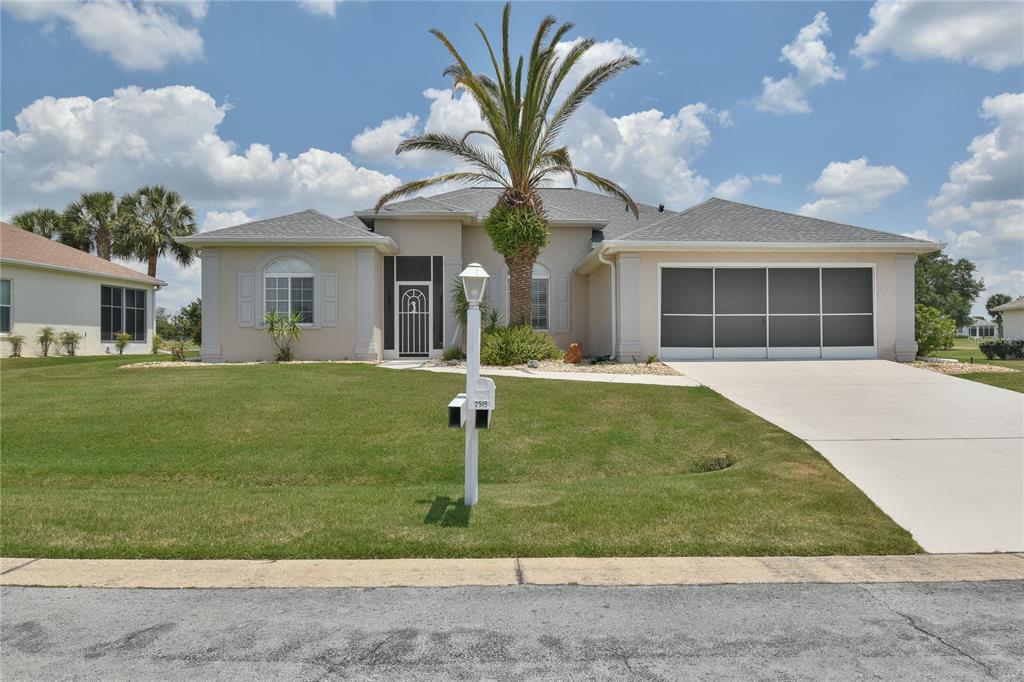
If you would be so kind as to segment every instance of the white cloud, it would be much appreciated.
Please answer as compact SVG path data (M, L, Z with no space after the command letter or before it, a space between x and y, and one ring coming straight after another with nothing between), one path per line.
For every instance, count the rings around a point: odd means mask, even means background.
M195 21L205 16L207 6L205 2L178 1L164 4L148 3L136 4L122 0L97 0L90 2L34 2L8 1L3 4L3 9L21 20L44 22L44 30L51 28L55 23L64 22L85 46L94 51L109 55L119 66L129 70L156 71L177 60L188 62L198 60L203 55L203 41L197 28L182 24L182 12Z
M204 232L247 223L254 219L244 211L236 210L234 211L207 211L201 225L200 230Z
M253 143L243 150L220 136L217 130L230 108L219 104L207 93L194 87L175 86L146 90L135 87L118 89L109 97L40 98L16 115L16 129L0 131L0 181L3 187L3 216L38 206L60 208L83 192L101 189L124 193L145 184L163 183L181 193L205 217L203 229L221 226L227 221L245 221L251 214L272 215L314 207L330 215L341 215L373 204L379 195L400 183L397 177L355 165L340 153L312 148L292 158L282 153L275 154L268 145ZM157 271L160 276L181 274L163 258ZM197 291L186 290L181 296L195 298Z
M880 53L889 51L906 60L914 61L932 59L969 63L995 71L1024 62L1024 11L1019 2L884 2L875 2L870 11L872 25L868 33L858 35L853 53L861 57L869 67Z
M1024 93L1005 93L982 100L981 116L992 126L990 131L973 139L967 147L970 157L951 165L947 180L929 201L931 225L944 230L952 254L968 257L975 261L988 287L983 297L999 291L1002 283L1014 283L1010 273L1020 273L1024 262ZM1018 285L1009 293L1022 292L1022 286Z
M831 162L824 168L812 187L822 198L812 203L804 204L799 211L803 215L832 219L841 219L873 210L879 207L885 198L907 186L909 181L906 175L895 166L871 166L865 157L845 162Z
M646 61L643 49L626 43L617 38L611 40L594 42L594 44L577 63L564 82L562 88L565 91L574 86L587 73L602 64L624 57L632 57L642 62ZM573 46L578 43L581 39L559 42L555 48L556 53L561 60Z
M336 16L336 6L341 3L341 0L298 0L298 4L302 9L311 14L327 16L333 18Z
M754 101L756 109L776 114L805 113L812 111L807 97L812 89L833 80L844 80L845 72L836 66L834 53L829 52L823 39L831 34L825 12L818 12L811 23L801 28L794 40L782 48L780 60L793 66L794 72L778 80L767 76L762 79L762 92Z
M753 177L755 178L753 180L770 184L781 184L782 180L781 174L764 174Z
M738 174L718 184L712 192L713 195L720 198L730 200L736 200L746 193L754 183L781 184L781 175L759 175L750 177Z

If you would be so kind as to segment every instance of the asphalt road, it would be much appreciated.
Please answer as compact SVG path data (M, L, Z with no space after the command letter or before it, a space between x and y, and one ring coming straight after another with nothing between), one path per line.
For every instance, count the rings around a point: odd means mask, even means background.
M29 679L331 679L715 679L898 679L905 680L1024 679L1024 582L843 585L813 584L618 588L521 586L500 588L147 590L5 588L0 591L0 674L6 682Z

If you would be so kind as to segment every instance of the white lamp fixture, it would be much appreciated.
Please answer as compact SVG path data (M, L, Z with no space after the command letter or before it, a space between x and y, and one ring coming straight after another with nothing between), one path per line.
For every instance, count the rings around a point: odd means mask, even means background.
M459 274L462 281L467 301L471 305L479 305L483 300L485 289L489 276L479 263L472 263Z

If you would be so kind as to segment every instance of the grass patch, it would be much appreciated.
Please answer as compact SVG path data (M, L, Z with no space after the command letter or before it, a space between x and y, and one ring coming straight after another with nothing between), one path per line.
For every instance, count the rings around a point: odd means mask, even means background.
M975 373L955 375L959 378L965 379L1024 393L1024 360L989 360L979 349L975 340L967 338L955 338L954 349L934 351L930 356L954 359L965 363L970 362L1007 367L1019 370L1015 373Z
M661 555L883 554L921 551L913 540L806 444L707 389L496 378L499 407L492 430L481 433L480 504L471 510L462 506L463 433L445 428L445 406L465 380L457 375L391 370L359 365L266 365L185 369L118 369L118 365L150 358L29 358L0 361L2 524L0 554L7 556L154 558L310 558ZM726 469L707 468L714 462L732 462Z

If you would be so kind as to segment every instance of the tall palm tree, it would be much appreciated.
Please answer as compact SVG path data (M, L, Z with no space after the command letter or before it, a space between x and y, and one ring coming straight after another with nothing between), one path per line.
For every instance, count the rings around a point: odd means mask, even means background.
M403 184L378 198L377 210L390 201L447 182L496 185L504 190L484 224L494 247L504 257L510 276L510 324L526 324L530 322L532 268L541 249L548 243L549 232L539 188L554 175L568 175L575 186L581 177L603 192L622 199L635 216L639 211L628 193L615 182L574 166L567 147L557 145L557 138L572 115L601 85L640 62L632 56L621 57L592 68L570 87L566 79L595 42L591 37L573 41L559 58L557 45L574 26L568 22L560 24L550 15L540 23L526 64L521 54L513 70L509 41L511 3L506 4L503 11L500 62L485 31L477 25L491 60L494 76L473 71L445 34L435 28L429 32L441 42L455 60L443 73L453 78L456 89L465 88L477 103L486 129L468 131L461 137L429 132L401 142L395 154L416 150L439 151L460 161L463 169ZM467 141L474 134L488 139L494 149L471 144Z
M97 256L109 261L114 252L115 242L120 241L122 232L118 214L118 201L112 192L101 191L83 194L78 200L71 203L64 210L62 235L65 231L70 239L78 243L83 250L95 249Z
M192 263L194 256L192 249L175 241L175 237L188 236L196 233L195 216L193 209L179 194L161 185L146 186L123 198L124 205L121 212L126 231L125 244L118 254L148 262L148 273L152 278L156 276L158 256L171 255L181 264L186 266Z
M63 217L58 211L48 208L38 208L15 214L11 219L13 224L28 231L50 239L59 239L63 230Z

